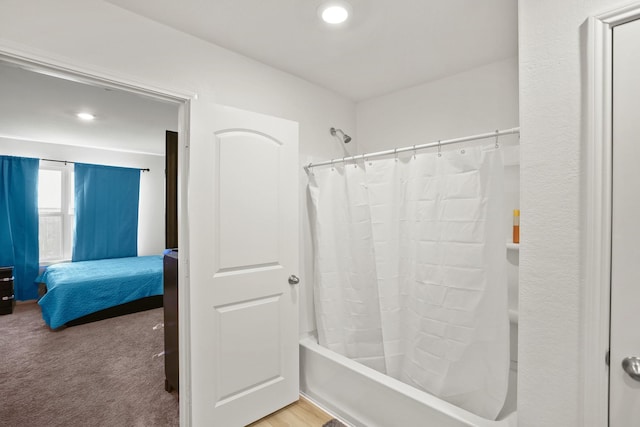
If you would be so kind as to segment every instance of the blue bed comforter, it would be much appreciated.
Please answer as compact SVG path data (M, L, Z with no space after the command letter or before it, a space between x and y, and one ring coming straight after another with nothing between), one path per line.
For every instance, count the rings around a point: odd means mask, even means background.
M146 297L163 294L163 266L162 255L147 256L64 263L51 265L35 281L45 283L48 291L38 302L42 309L43 320L54 330L67 322L97 311Z

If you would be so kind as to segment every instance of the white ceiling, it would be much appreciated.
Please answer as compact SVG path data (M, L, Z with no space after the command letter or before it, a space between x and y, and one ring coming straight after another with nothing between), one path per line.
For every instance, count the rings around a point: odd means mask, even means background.
M0 136L4 137L78 146L84 146L163 155L165 150L165 130L178 130L178 105L119 90L108 89L75 82L29 71L7 63L0 62ZM80 110L96 114L96 120L89 122L81 121L75 116Z
M107 0L113 4L234 51L295 75L334 91L356 101L360 101L436 79L517 55L517 0L347 0L352 8L352 19L342 26L332 27L318 20L317 9L323 0Z

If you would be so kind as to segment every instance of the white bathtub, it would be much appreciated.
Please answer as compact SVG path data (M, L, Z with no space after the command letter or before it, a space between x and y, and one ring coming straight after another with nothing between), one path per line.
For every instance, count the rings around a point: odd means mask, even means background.
M513 396L508 396L505 408L497 421L487 420L369 368L318 345L314 336L307 336L300 341L300 370L301 392L327 410L355 427L417 427L421 426L454 427L517 427L517 415L515 411L515 400ZM515 378L511 378L509 394L515 392Z

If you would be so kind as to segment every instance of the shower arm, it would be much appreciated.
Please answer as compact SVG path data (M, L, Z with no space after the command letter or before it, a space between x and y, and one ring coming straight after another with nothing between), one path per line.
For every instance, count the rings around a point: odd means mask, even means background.
M465 142L472 141L513 134L520 134L520 127L516 127L510 129L502 130L458 138L433 142L419 145L410 146L377 152L362 154L315 163L310 163L303 168L307 171L312 168L320 166L331 165L350 161L354 161L389 155L393 155L404 152L412 152L423 149Z
M345 144L348 143L353 139L343 131L340 129L333 127L331 127L330 130L331 135L336 137L338 136L337 133L340 133L342 136L342 140Z

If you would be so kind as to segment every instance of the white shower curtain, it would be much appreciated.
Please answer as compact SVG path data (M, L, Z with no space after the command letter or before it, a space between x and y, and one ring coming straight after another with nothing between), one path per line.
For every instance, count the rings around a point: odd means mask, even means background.
M369 207L364 171L360 168L337 167L315 171L310 177L309 191L315 206L321 208L315 210L315 235L322 237L314 239L315 265L315 282L322 285L314 287L314 297L319 339L321 345L386 374L383 347L378 294Z
M488 419L495 419L503 405L507 390L509 366L509 340L503 211L503 168L500 150L475 147L459 151L446 151L440 156L434 153L422 153L409 158L369 161L362 165L312 170L310 190L315 209L314 233L316 270L316 308L320 343L349 357L371 361L370 366ZM369 333L346 335L353 324ZM336 345L336 330L351 354ZM352 294L354 286L362 292Z

